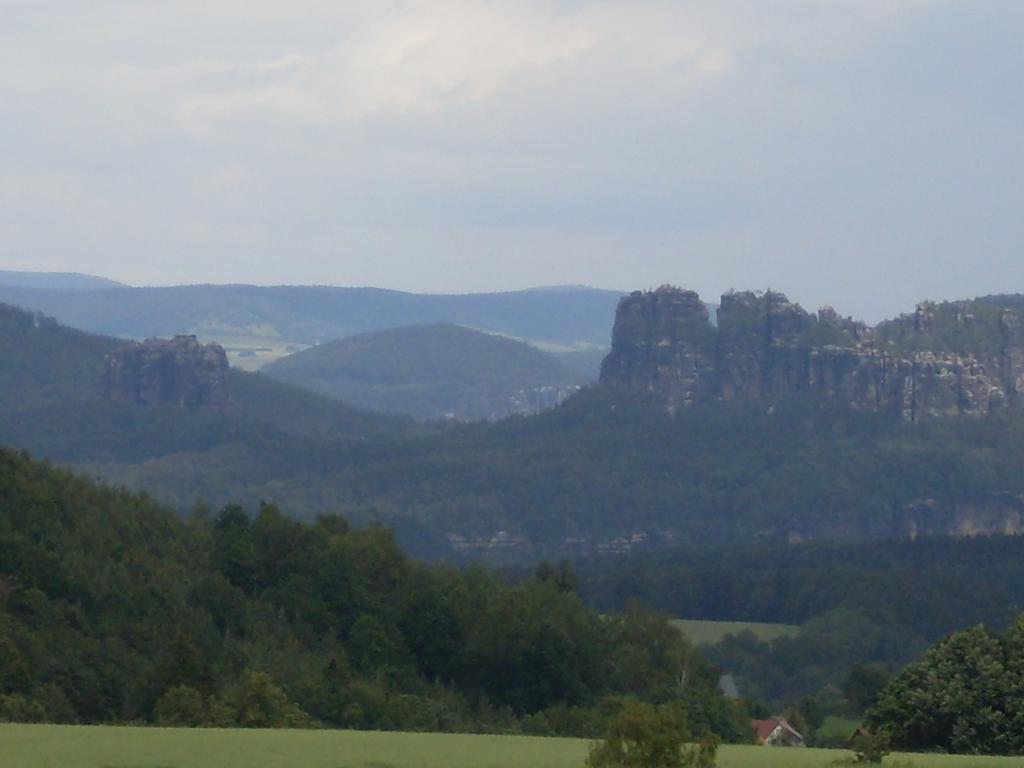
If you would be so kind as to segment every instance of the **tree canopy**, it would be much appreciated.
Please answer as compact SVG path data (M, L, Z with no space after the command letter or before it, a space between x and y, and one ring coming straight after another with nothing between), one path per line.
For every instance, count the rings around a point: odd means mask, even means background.
M715 670L660 616L635 607L605 617L587 608L554 567L518 585L479 565L465 570L413 561L398 548L391 533L380 527L355 528L336 515L301 524L267 504L252 514L233 504L212 515L201 511L186 521L146 498L102 487L18 454L0 450L0 718L96 723L143 721L187 725L277 726L322 723L347 727L597 734L605 718L630 698L685 706L690 722L734 738L743 736L741 713L717 694Z
M889 734L895 747L910 750L938 750L970 754L1024 754L1024 618L1023 614L1002 633L995 633L981 625L951 634L929 650L922 660L909 666L883 688L868 718L872 726Z

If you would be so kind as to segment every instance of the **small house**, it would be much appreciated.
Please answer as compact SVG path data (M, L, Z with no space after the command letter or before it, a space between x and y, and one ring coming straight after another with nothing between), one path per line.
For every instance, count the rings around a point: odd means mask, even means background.
M765 746L780 746L801 747L805 746L804 737L790 725L787 720L780 718L754 720L751 724L755 732L756 743Z

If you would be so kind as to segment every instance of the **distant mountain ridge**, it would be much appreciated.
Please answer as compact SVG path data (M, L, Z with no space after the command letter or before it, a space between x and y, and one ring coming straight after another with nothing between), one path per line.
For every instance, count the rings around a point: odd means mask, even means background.
M201 341L217 341L225 347L233 364L252 370L269 361L309 346L367 332L412 325L451 323L569 351L607 347L619 292L585 288L454 295L413 294L381 289L308 286L197 285L191 286L128 288L71 291L0 285L0 301L49 314L65 325L109 336L139 339L194 333Z
M264 375L371 410L409 415L422 420L453 418L462 420L499 419L516 413L529 414L557 404L589 379L563 365L555 356L518 341L450 324L433 324L376 331L329 342L277 360L262 369Z
M128 288L125 284L106 278L74 272L29 272L0 270L0 286L17 288L70 291L96 290L118 288Z

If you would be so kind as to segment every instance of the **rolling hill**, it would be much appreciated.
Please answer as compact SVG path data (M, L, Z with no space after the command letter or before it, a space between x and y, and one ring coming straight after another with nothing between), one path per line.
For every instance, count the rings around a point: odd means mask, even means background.
M265 376L327 395L359 407L381 412L406 414L422 420L453 418L462 420L497 419L516 413L532 413L555 404L587 379L563 365L554 356L521 342L449 324L397 328L359 335L323 344L275 361L262 369Z
M197 285L168 287L116 288L82 291L60 290L0 282L0 301L49 314L65 325L100 334L124 338L165 337L183 333L195 334L203 341L217 341L225 347L233 364L253 371L272 360L316 344L366 332L411 325L451 323L534 342L557 352L607 348L619 292L573 287L484 294L426 295L379 289L312 286Z

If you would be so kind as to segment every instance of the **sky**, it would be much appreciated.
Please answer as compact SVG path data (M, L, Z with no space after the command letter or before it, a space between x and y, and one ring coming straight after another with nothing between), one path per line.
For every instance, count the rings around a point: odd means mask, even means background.
M773 288L812 308L824 304L871 321L913 308L916 301L1024 291L1024 3L1019 0L363 0L287 2L262 0L0 0L0 269L86 272L141 285L211 282L368 285L422 292L470 292L577 283L629 291L669 283L692 288L711 301L727 289Z

